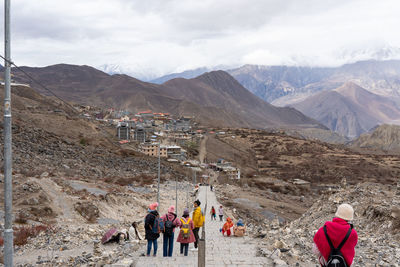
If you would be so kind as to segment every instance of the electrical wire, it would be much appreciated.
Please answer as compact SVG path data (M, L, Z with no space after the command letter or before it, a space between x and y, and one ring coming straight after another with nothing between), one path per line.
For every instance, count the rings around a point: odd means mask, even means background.
M66 101L64 100L53 92L53 91L49 89L40 82L35 79L21 68L11 61L6 59L5 57L0 54L0 57L10 64L12 65L28 77L32 81L37 84L41 87L47 91L59 100L66 104L67 106L71 107L74 111L79 112L77 109Z

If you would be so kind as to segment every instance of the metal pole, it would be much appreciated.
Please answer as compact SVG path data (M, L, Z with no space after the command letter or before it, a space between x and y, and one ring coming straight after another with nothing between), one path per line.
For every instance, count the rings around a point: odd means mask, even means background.
M161 143L159 143L158 148L158 177L157 194L157 201L159 205L158 204L157 211L160 209L158 208L160 204L160 149Z
M4 109L4 179L5 177L4 186L4 201L5 219L4 228L4 263L6 267L10 267L13 266L13 240L12 217L12 152L11 109L11 92L10 75L11 71L10 44L10 0L5 0L5 77L5 86Z
M205 228L205 223L204 221L202 228L201 238L199 239L198 246L199 247L198 254L198 267L205 267L206 257L206 253ZM205 187L206 193L206 201L205 205L204 214L207 214L207 194L208 186L203 186L204 189Z
M177 195L178 189L177 176L175 176L175 182L176 196L175 195L176 201L175 200L176 204L175 207L176 209L176 214L178 217L178 193Z

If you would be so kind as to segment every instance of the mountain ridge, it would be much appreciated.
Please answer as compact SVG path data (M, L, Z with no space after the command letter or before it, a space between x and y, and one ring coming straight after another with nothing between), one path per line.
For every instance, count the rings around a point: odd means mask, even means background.
M278 125L291 125L295 127L313 127L326 128L316 121L307 117L291 108L277 108L265 102L252 94L227 73L222 71L211 72L192 79L176 79L160 85L141 81L127 75L118 74L110 75L89 66L81 66L62 64L40 68L23 67L24 70L37 80L44 84L62 98L79 103L94 105L102 107L112 107L124 110L128 110L134 113L146 109L150 109L160 112L169 112L175 115L197 115L200 122L207 125L240 127L238 126L262 128ZM19 70L13 70L14 78L20 82L31 83Z

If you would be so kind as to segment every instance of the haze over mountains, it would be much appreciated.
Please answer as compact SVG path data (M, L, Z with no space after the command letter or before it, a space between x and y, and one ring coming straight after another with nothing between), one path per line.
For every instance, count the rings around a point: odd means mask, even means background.
M219 126L264 128L284 125L296 127L324 127L314 120L307 117L293 108L286 108L274 107L252 94L227 73L222 71L210 72L193 79L175 79L160 85L143 82L126 75L110 75L88 66L80 66L60 64L41 68L24 67L25 71L63 98L78 103L109 107L136 112L147 109L160 112L168 112L175 115L185 115L194 116L196 120L203 124ZM30 83L28 79L19 71L13 70L15 81ZM40 88L32 83L33 88Z

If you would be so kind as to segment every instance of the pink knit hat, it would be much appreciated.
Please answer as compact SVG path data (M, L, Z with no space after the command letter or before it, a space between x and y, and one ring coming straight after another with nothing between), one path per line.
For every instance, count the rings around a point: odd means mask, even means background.
M156 210L159 205L158 202L155 202L151 204L150 203L149 208L151 210Z
M174 213L175 211L175 205L174 207L173 205L169 207L168 210L169 213Z

